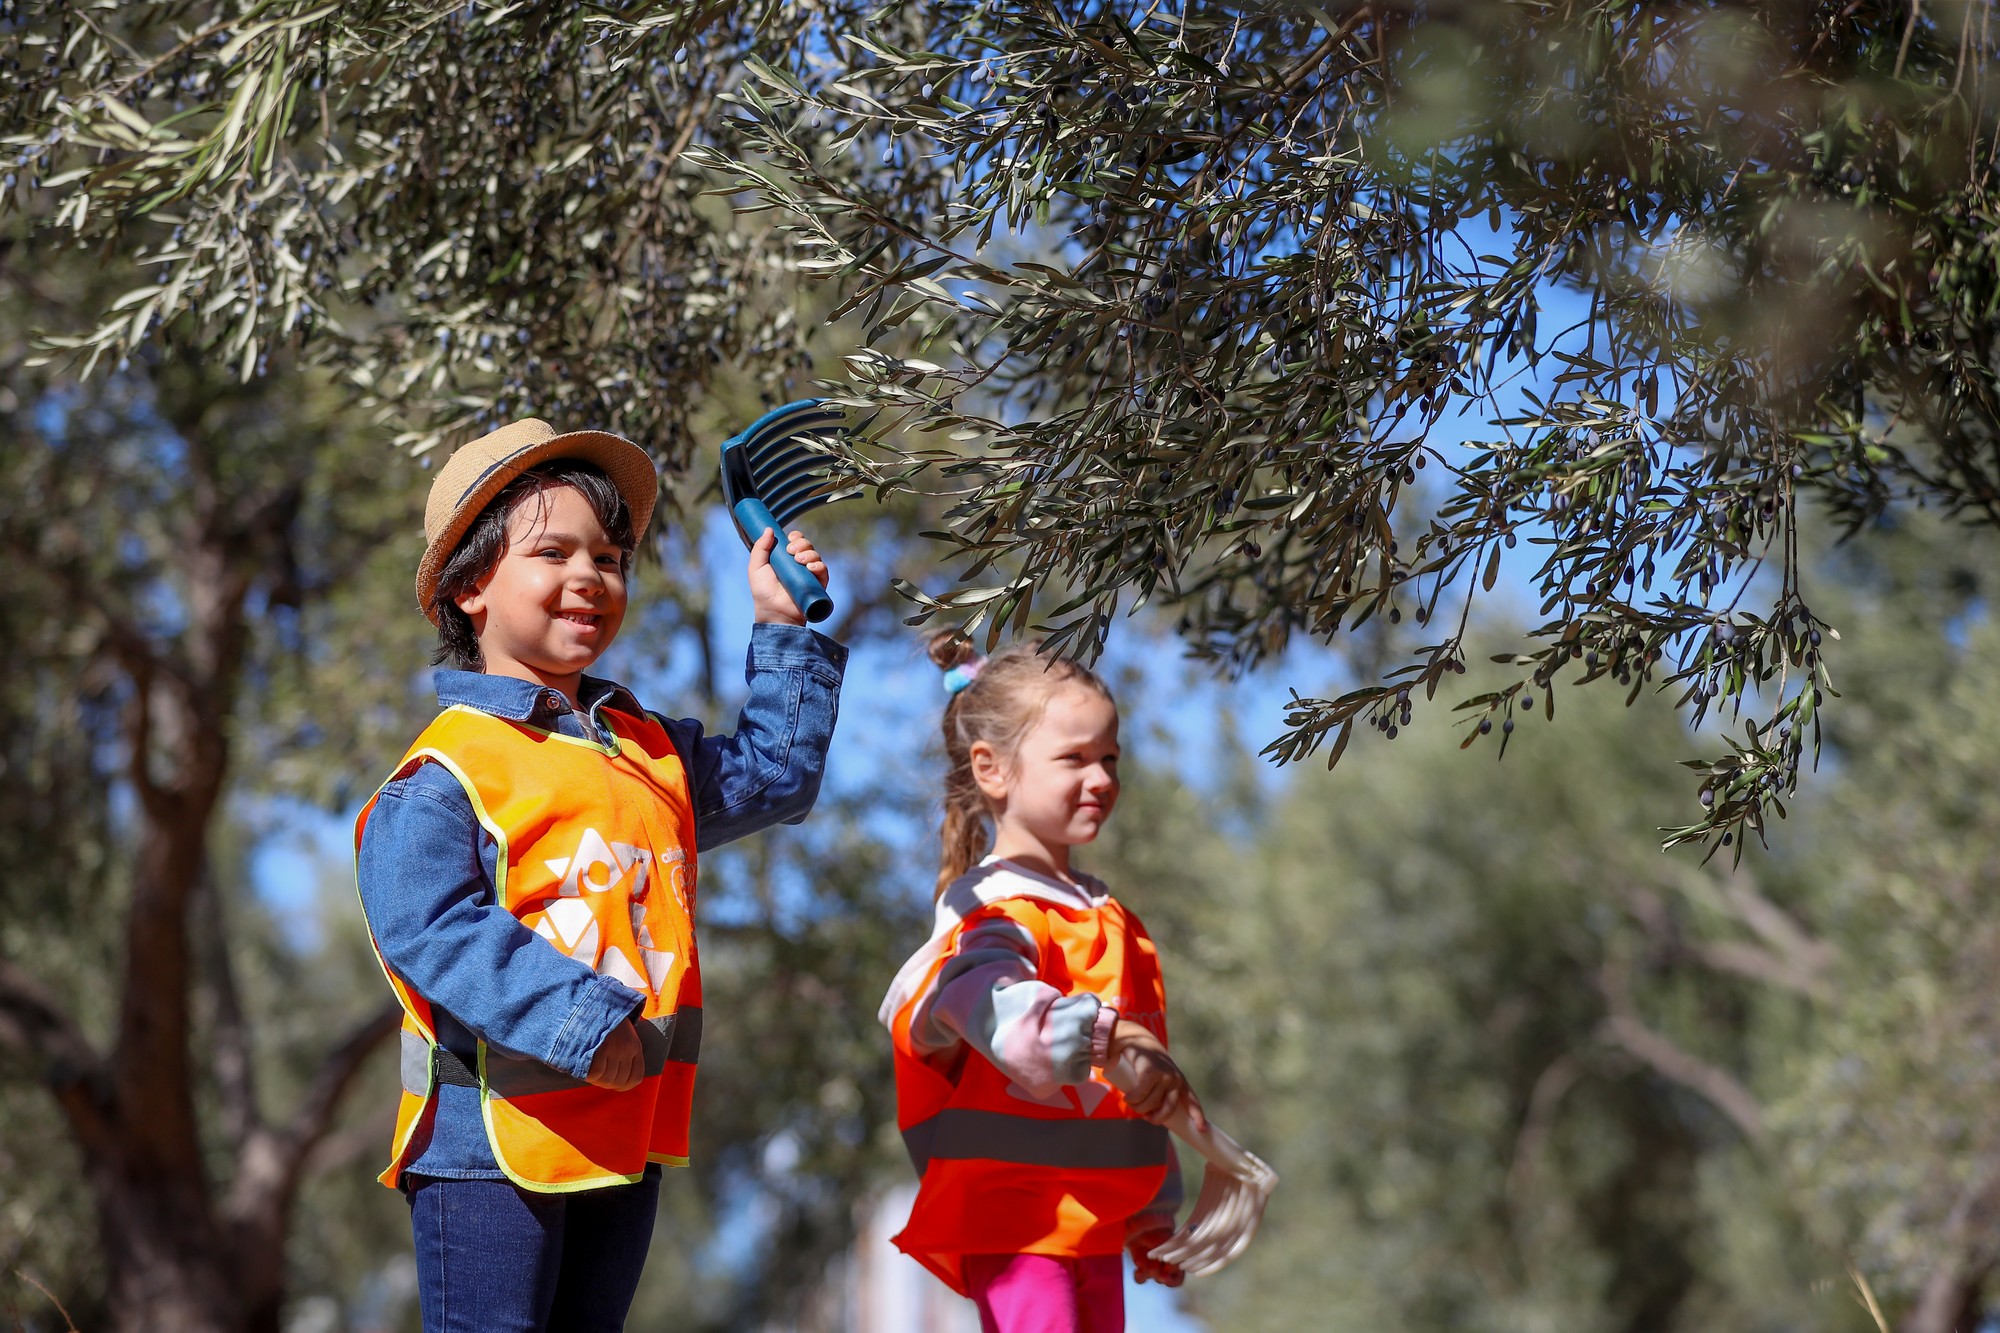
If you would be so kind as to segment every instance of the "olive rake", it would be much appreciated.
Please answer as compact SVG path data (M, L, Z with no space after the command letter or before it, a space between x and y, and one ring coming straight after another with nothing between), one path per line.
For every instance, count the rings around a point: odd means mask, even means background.
M1188 1276L1200 1276L1218 1271L1241 1254L1254 1236L1279 1177L1271 1167L1211 1123L1197 1129L1183 1107L1166 1123L1170 1131L1196 1150L1205 1160L1201 1189L1188 1219L1173 1235L1150 1250L1149 1258L1180 1266ZM1130 1092L1138 1081L1127 1057L1104 1069L1107 1080L1122 1091Z
M841 488L833 457L815 443L846 433L844 413L821 399L802 399L770 411L724 443L721 450L721 479L725 504L746 547L753 545L767 527L776 533L779 544L772 554L772 568L807 622L820 623L832 612L833 602L816 577L785 550L785 534L799 516L815 508L860 494L860 486Z

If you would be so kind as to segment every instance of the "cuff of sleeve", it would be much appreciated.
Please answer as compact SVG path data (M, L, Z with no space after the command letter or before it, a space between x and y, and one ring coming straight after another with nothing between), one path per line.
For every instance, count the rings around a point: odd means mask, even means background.
M595 1055L603 1041L618 1025L631 1017L645 1001L643 995L610 978L597 975L572 1010L545 1060L549 1066L578 1079L586 1078Z
M777 669L822 664L831 668L836 675L843 673L848 657L848 648L807 626L773 623L755 623L752 627L748 657L748 670Z
M1100 1005L1093 1025L1091 1044L1091 1064L1102 1068L1108 1061L1112 1036L1119 1016L1117 1010L1107 1005Z

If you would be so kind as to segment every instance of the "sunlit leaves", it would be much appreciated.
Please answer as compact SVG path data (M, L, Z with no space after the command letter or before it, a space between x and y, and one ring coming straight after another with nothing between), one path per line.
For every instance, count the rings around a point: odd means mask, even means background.
M1993 517L1996 422L1992 50L1973 8L1816 4L1724 10L1701 4L1487 2L1424 15L1367 5L1181 11L1022 3L888 5L880 26L829 35L829 56L768 74L731 100L742 151L700 159L784 220L805 271L838 283L874 338L916 344L938 370L893 357L853 361L856 396L960 448L894 452L871 465L950 499L950 540L971 586L918 596L918 617L954 613L988 635L1036 627L1067 652L1094 653L1118 615L1146 603L1172 607L1192 650L1237 670L1274 656L1299 634L1330 641L1364 628L1407 654L1377 685L1292 705L1273 756L1299 760L1365 722L1391 736L1464 660L1473 604L1495 590L1509 548L1543 605L1518 685L1468 711L1468 741L1506 741L1527 702L1584 680L1673 691L1692 717L1759 718L1704 775L1697 818L1669 836L1718 843L1761 824L1817 752L1818 710L1831 691L1794 546L1802 503L1818 500L1856 528L1908 494ZM1490 422L1463 444L1467 403Z
M802 330L767 290L785 264L700 196L706 182L683 161L688 147L708 135L715 96L742 77L742 58L761 40L780 51L823 13L810 5L741 6L694 0L599 10L515 4L231 2L23 5L0 37L11 80L0 96L14 173L3 201L35 227L39 245L114 246L150 280L80 327L47 329L47 347L86 368L124 356L176 320L246 379L280 346L338 365L400 443L417 449L526 413L622 430L674 463L685 460L689 395L725 357L748 354L774 387L799 368Z
M1828 682L1793 546L1802 509L1817 504L1855 530L1907 499L2000 517L2000 378L1991 32L1978 5L1489 0L1426 10L1350 3L1197 9L934 0L734 6L691 0L591 9L473 3L158 3L20 6L4 36L11 205L48 237L119 248L157 280L49 341L89 364L185 319L241 374L279 341L337 363L411 446L525 411L619 428L682 460L687 389L733 356L776 385L804 365L785 283L823 278L867 339L842 392L884 412L858 468L882 492L910 486L942 495L963 586L916 605L998 635L1031 629L1086 655L1135 607L1169 610L1194 652L1240 671L1307 637L1403 654L1390 693L1301 702L1272 753L1298 759L1359 723L1399 728L1405 685L1429 698L1467 655L1475 608L1529 585L1540 607L1516 695L1586 680L1673 691L1693 717L1759 718L1729 777L1673 836L1717 841L1759 821L1797 778ZM1507 704L1467 714L1472 737L1506 739ZM710 188L754 218L732 230Z

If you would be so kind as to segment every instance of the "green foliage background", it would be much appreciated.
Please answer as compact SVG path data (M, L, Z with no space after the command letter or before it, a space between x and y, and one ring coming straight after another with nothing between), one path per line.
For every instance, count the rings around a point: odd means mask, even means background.
M254 868L273 841L349 815L425 715L424 630L406 590L426 469L409 451L528 409L629 430L669 463L668 522L625 645L659 707L726 719L738 646L718 639L719 587L740 571L701 536L720 429L820 379L932 430L855 458L881 490L813 524L842 567L862 676L916 660L890 580L995 632L1047 620L1087 645L1117 622L1136 772L1095 867L1148 918L1167 955L1177 1046L1218 1118L1284 1174L1266 1233L1239 1267L1187 1295L1214 1330L1969 1330L1985 1317L2000 1244L2000 941L1987 890L2000 857L2000 644L1991 531L1996 384L1991 7L1971 4L1276 6L1240 14L958 3L558 6L0 3L8 178L0 280L0 640L12 648L0 716L0 1198L0 1310L23 1328L146 1326L118 1297L54 1090L79 1086L21 973L60 1001L84 1041L110 1042L145 824L135 787L226 735L232 757L189 916L200 1174L228 1187L249 1121L279 1117L309 1089L329 1034L382 1000L338 850L281 898ZM933 694L850 717L820 812L713 861L704 926L714 1021L698 1106L701 1164L672 1182L635 1324L695 1329L831 1328L856 1211L903 1175L875 1001L924 926ZM312 1149L287 1251L289 1319L298 1330L411 1326L401 1204L370 1181L395 1079L379 1053ZM136 720L196 650L192 611L223 586L244 616L242 667L165 735ZM1170 665L1181 647L1231 668L1274 663L1301 689L1284 755L1346 745L1338 773L1261 763L1273 716ZM1563 391L1465 457L1430 431L1512 369L1541 360ZM1663 820L1698 842L1763 825L1824 727L1817 782L1740 865L1656 851ZM1500 764L1393 682L1439 683L1453 683L1510 743ZM1611 342L1578 354L1535 333L1557 285L1584 296ZM1698 808L1665 759L1728 752ZM1196 134L1256 188L1233 195L1189 165ZM982 585L941 597L937 534ZM243 514L220 569L195 539ZM1767 725L1733 738L1718 723L1736 697ZM1461 225L1510 253L1461 262ZM934 249L999 229L945 266Z
M1734 867L1657 850L1653 825L1675 792L1656 756L1696 746L1662 701L1576 695L1554 722L1524 718L1503 763L1460 751L1441 717L1362 738L1338 772L1265 765L1231 692L1181 676L1144 620L1121 659L1135 769L1123 806L1089 861L1146 915L1167 956L1176 1040L1219 1120L1279 1166L1285 1181L1260 1242L1237 1268L1187 1295L1213 1329L1868 1329L1850 1266L1898 1319L1945 1273L1978 1309L2000 1142L1993 1130L1996 931L1982 893L1999 850L1993 813L2000 634L1989 609L2000 557L1985 535L1922 519L1817 551L1811 573L1838 625L1843 709L1820 784L1772 847ZM804 829L775 831L714 862L705 938L718 1030L701 1082L702 1168L673 1181L638 1318L681 1328L823 1327L857 1208L903 1175L874 1005L893 967L923 934L933 697L852 713L835 762L862 755ZM344 818L422 714L422 625L406 607L408 524L422 469L382 469L365 437L316 453L322 556L346 549L300 617L261 620L252 689L232 726L245 749L211 874L274 1103L286 1100L327 1017L364 1008L378 988L337 853L304 899L260 897L249 865L279 798ZM21 648L6 762L38 802L9 806L7 854L63 873L9 886L7 953L36 959L92 1025L115 957L103 930L119 891L120 797L85 760L115 735L103 682L76 671L60 598L31 578L5 608ZM402 1205L370 1182L394 1075L379 1059L317 1157L290 1249L293 1312L339 1329L411 1317L398 1285ZM48 1318L32 1275L89 1327L104 1295L74 1158L28 1068L0 1065L7 1298L32 1328ZM737 572L682 531L645 575L633 657L682 683L670 706L725 711L733 644L703 645L715 585ZM830 510L831 542L893 565L923 516ZM918 644L865 604L854 626L862 672L908 669ZM64 514L87 541L136 559L125 506L89 502ZM724 1265L712 1244L748 1208L759 1218L747 1259ZM319 411L306 379L260 401L280 422ZM109 469L126 433L82 434L70 442ZM1290 669L1338 679L1349 667L1307 657ZM1687 1060L1666 1065L1635 1031Z

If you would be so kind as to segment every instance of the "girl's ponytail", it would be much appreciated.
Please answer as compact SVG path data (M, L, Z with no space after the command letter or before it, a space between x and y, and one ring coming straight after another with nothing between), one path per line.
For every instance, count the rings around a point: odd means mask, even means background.
M940 896L947 886L981 860L992 838L988 810L972 774L969 752L972 739L958 723L957 715L972 681L978 677L978 658L968 638L947 630L933 636L928 643L928 657L945 674L950 695L944 713L942 730L948 765L941 831L941 859L935 892Z
M943 671L950 696L943 714L942 731L947 763L937 895L977 864L992 844L992 814L973 774L969 749L983 740L1010 761L1017 744L1037 721L1053 689L1067 683L1082 684L1111 700L1110 691L1092 671L1068 659L1040 657L1035 644L1007 649L989 659L980 659L967 638L954 630L935 634L927 644L930 660Z
M961 802L947 800L940 832L941 856L935 894L940 895L951 883L969 870L983 858L992 840L990 821L983 808L970 810Z

